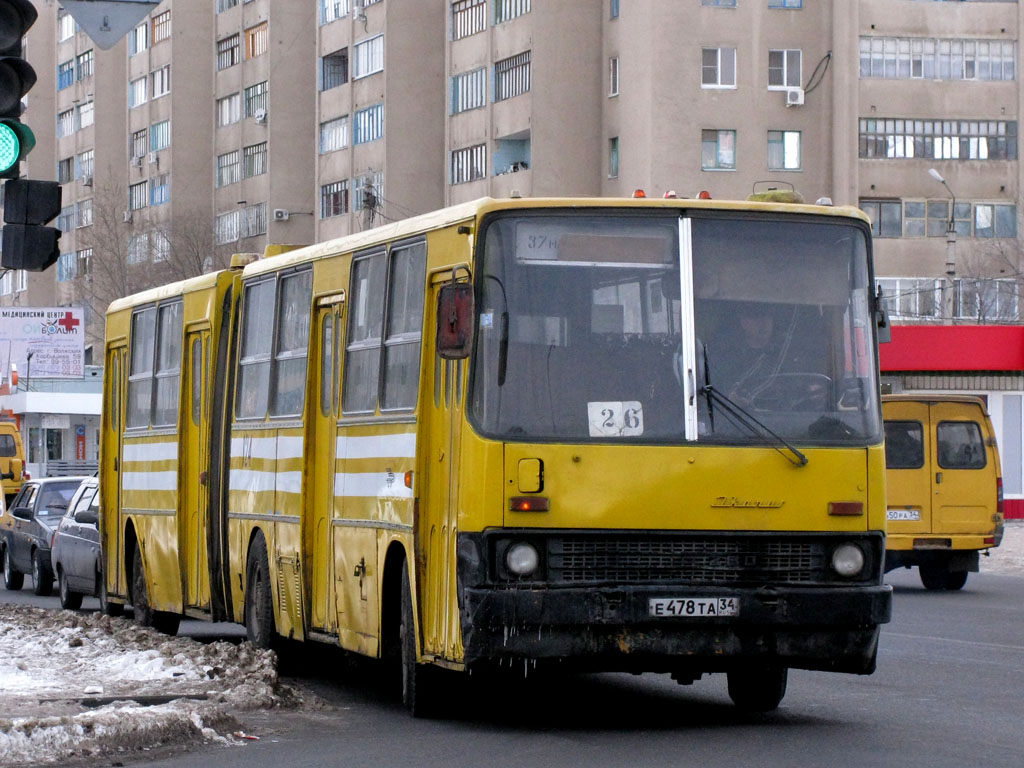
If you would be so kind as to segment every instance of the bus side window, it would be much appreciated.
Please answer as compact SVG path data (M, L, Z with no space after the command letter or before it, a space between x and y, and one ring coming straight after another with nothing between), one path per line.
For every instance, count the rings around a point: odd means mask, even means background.
M886 465L888 469L916 469L924 466L923 426L920 422L912 421L885 421L885 445Z

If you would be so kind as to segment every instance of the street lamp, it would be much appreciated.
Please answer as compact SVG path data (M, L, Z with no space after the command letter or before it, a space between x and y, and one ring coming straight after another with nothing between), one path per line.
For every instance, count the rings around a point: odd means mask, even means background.
M955 210L956 202L955 194L942 176L934 167L929 170L929 175L945 187L951 198L951 204L946 233L946 258L945 271L947 284L944 290L944 321L951 324L953 318L956 260Z

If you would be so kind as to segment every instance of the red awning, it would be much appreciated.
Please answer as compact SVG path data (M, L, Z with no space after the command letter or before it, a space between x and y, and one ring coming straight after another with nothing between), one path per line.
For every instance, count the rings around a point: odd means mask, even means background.
M966 326L918 326L893 326L891 343L879 344L882 371L1024 371L1024 326L1000 326L988 325Z

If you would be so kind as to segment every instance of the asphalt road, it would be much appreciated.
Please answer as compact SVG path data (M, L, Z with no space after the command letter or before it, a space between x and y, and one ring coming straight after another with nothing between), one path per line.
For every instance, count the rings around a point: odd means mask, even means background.
M1024 755L1024 577L973 573L963 592L926 593L914 571L898 571L886 577L895 588L894 621L883 630L878 672L866 677L793 671L781 709L767 716L744 716L729 704L724 676L710 676L686 688L661 675L602 675L538 679L514 686L478 680L451 684L452 697L463 702L445 720L423 721L408 717L371 662L352 662L343 654L316 645L285 655L284 674L317 707L244 716L243 729L261 740L234 747L201 746L185 752L182 748L123 759L123 764L163 768L210 765L226 768L373 766L427 768L589 766L627 767L678 766L881 768L1021 767ZM211 632L212 628L183 623L184 632ZM94 765L111 765L109 758Z

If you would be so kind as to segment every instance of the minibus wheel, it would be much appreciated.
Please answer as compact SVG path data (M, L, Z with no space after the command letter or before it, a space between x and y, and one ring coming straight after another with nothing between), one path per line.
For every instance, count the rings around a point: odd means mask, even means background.
M919 568L919 576L924 587L930 591L956 591L962 589L967 580L968 571L951 571L946 563L922 564Z

